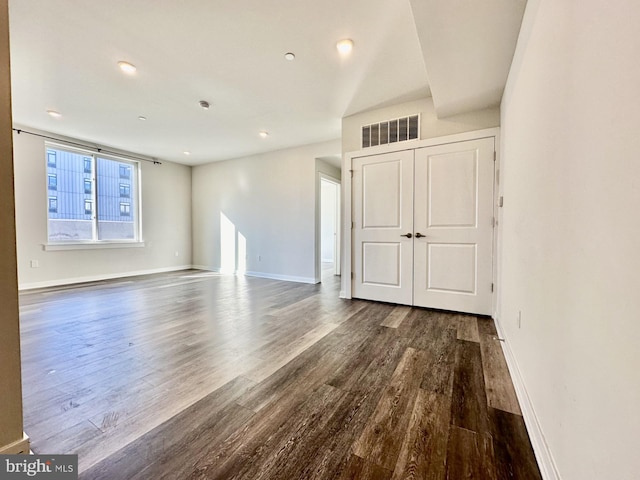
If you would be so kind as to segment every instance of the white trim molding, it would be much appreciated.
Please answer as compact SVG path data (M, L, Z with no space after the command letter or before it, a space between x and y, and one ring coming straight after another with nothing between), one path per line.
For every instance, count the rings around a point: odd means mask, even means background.
M561 480L561 478L552 454L547 443L530 398L516 359L510 347L510 343L504 335L504 331L501 326L499 319L496 316L495 323L499 338L502 339L501 343L503 352L516 393L523 417L543 480Z
M110 249L117 248L140 248L145 247L145 242L90 242L62 243L55 243L43 244L43 251L49 251L74 250Z
M20 439L10 444L0 447L0 455L26 454L24 455L30 454L30 441L28 436L23 431L23 437Z
M301 277L295 276L252 271L238 272L221 272L220 268L214 268L202 265L193 265L192 268L195 269L213 272L223 275L233 275L237 276L242 275L250 277L262 278L276 280L293 282L298 283L314 284L321 283L312 277Z
M68 285L114 279L136 276L170 272L176 271L187 270L194 268L190 265L179 265L181 266L165 267L161 268L135 271L124 272L109 274L59 279L40 282L25 283L19 284L19 291Z
M320 283L315 278L311 277L302 277L269 273L261 272L247 271L243 273L246 276L263 278L277 280L295 282L300 283L315 284Z

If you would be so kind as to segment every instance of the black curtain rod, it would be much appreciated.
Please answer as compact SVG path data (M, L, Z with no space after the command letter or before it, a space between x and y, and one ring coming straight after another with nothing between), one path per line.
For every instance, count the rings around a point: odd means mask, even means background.
M103 153L112 155L119 156L142 161L150 162L157 165L161 165L162 163L154 158L150 160L145 158L135 156L107 150L94 146L69 141L45 135L21 129L13 128L11 129L19 134L23 133L48 139L58 142L89 149L95 150L99 153Z

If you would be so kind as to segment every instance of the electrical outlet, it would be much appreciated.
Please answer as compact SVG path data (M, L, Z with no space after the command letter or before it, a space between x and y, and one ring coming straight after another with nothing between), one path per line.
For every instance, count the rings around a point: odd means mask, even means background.
M37 260L31 260L30 263L31 268L39 268L39 261Z
M258 255L258 261L260 262L262 257L260 256L262 255Z
M517 323L519 330L521 327L521 311L518 311L518 314Z
M177 251L175 251L175 257L178 257L179 256L179 252Z

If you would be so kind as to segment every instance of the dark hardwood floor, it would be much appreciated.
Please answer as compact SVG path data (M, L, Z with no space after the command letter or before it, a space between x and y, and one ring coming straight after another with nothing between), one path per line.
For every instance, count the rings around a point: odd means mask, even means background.
M467 479L541 479L492 319L363 301L338 299L338 279L326 271L322 285L310 285L192 271L185 271L21 293L21 315L25 427L35 453L57 454L78 453L81 479Z

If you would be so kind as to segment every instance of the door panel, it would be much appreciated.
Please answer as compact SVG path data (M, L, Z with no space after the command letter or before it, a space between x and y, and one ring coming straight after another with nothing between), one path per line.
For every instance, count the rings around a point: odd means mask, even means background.
M465 151L459 153L435 155L429 156L427 182L426 188L429 194L428 203L428 227L475 227L477 220L477 162L475 151Z
M432 291L450 292L472 294L476 294L476 246L471 244L442 244L428 243L428 252L427 263L429 270L424 272L427 276L427 289Z
M362 227L366 229L375 228L399 228L401 224L401 216L400 207L402 202L401 193L402 186L401 179L402 161L396 159L389 161L362 165L363 190L362 207Z
M362 257L363 270L362 279L363 284L372 285L380 285L400 287L401 269L401 254L400 243L383 243L363 242Z
M398 152L353 159L353 220L354 264L353 297L403 304L411 304L413 293L413 240L400 235L413 233L413 151Z
M414 305L480 314L491 314L492 295L493 189L494 167L493 158L494 138L483 139L418 149L415 154L415 211L414 224L415 232L425 236L414 240L415 279L414 284Z

